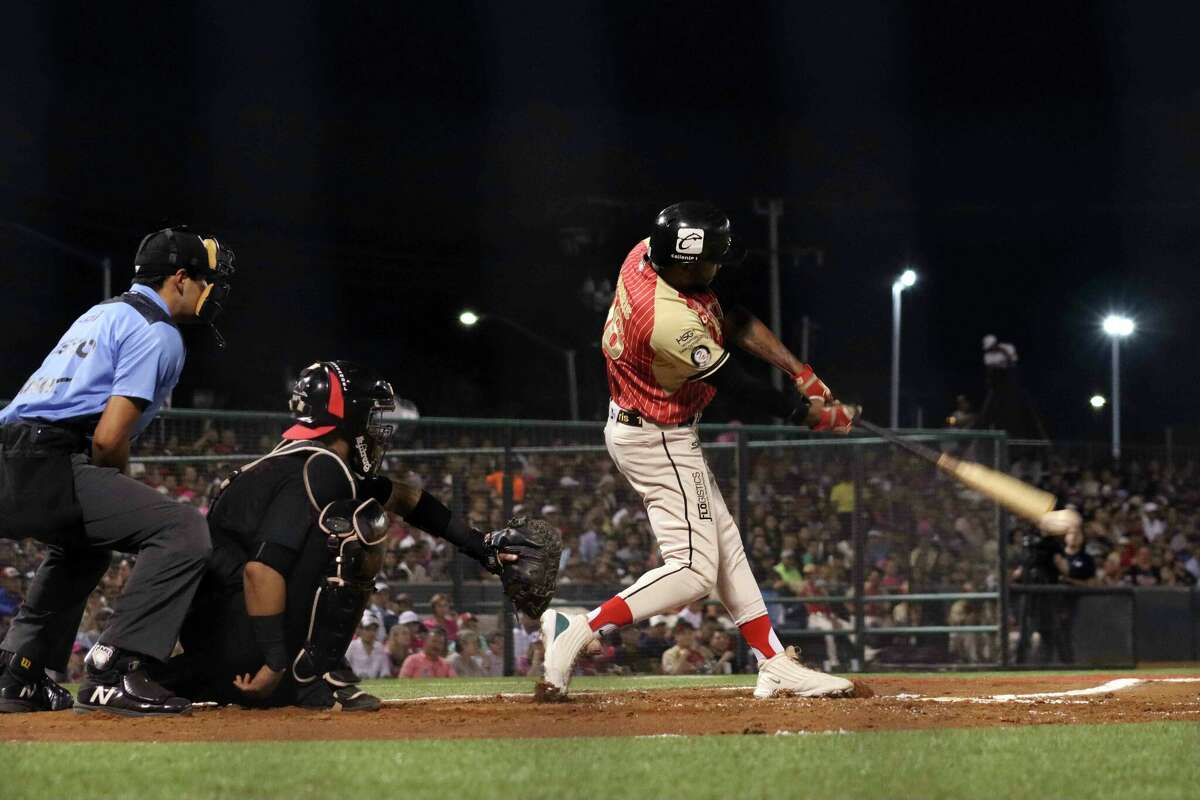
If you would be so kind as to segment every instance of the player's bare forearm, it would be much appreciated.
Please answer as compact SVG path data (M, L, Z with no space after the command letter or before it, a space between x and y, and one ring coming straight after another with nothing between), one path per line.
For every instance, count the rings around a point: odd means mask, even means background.
M257 561L251 561L246 564L243 573L244 597L247 614L252 617L265 617L283 613L286 605L286 582L283 576L272 567Z
M127 471L130 447L130 438L145 405L145 400L115 395L110 397L102 414L94 429L91 460L93 465L114 468L123 473Z
M744 307L738 306L725 316L723 326L727 340L762 360L782 370L791 376L798 374L803 365L761 320Z

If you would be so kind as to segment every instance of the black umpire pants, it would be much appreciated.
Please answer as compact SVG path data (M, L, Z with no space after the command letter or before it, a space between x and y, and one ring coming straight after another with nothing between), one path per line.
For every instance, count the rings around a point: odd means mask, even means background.
M38 471L42 488L56 481L60 497L70 488L79 511L70 519L57 518L52 528L20 531L48 545L48 553L31 582L27 595L0 648L26 655L49 669L64 671L88 597L110 565L113 550L137 555L136 562L120 597L115 601L113 619L99 639L101 643L161 660L169 658L188 607L203 574L211 546L207 523L193 506L175 502L154 489L111 468L94 467L82 452L43 458L24 446L43 426L22 423L0 427L0 489L22 487L18 494L0 492L16 517L30 518L30 504L42 504L53 491L32 490L26 478L29 471Z

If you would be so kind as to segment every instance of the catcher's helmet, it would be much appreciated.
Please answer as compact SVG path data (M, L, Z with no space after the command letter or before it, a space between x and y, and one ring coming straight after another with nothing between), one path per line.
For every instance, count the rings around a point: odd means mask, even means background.
M374 369L346 361L324 361L311 364L302 371L294 386L288 406L296 423L282 434L284 439L295 440L315 439L335 431L341 433L351 445L350 465L354 474L364 478L375 472L391 438L395 426L384 423L384 415L395 410L396 401L392 386Z
M658 269L674 264L687 264L708 262L724 264L740 262L745 255L744 251L731 236L729 219L721 210L707 203L695 202L682 202L671 205L659 212L649 243L649 256L652 263Z

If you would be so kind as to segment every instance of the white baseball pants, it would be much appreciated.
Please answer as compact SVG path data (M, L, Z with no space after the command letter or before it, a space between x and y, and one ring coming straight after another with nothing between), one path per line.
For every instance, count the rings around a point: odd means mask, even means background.
M715 592L738 626L767 613L763 598L745 555L738 527L729 512L701 451L698 435L694 427L659 427L643 419L640 427L617 422L618 407L610 404L609 420L604 432L607 449L618 468L642 498L665 564L646 573L618 595L626 602L636 622L709 596Z

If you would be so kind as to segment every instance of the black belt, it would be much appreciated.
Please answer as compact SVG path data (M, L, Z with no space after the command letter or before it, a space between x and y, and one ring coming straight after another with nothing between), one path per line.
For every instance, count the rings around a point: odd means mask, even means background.
M635 427L643 427L643 417L639 412L631 410L619 409L616 414L615 420L619 423ZM699 415L684 422L665 424L655 422L651 420L645 420L661 428L680 428L692 426L696 421Z
M1 427L13 430L13 436L19 436L17 429L26 428L29 444L68 453L89 453L90 447L86 434L81 428L72 425L38 419L13 421Z

